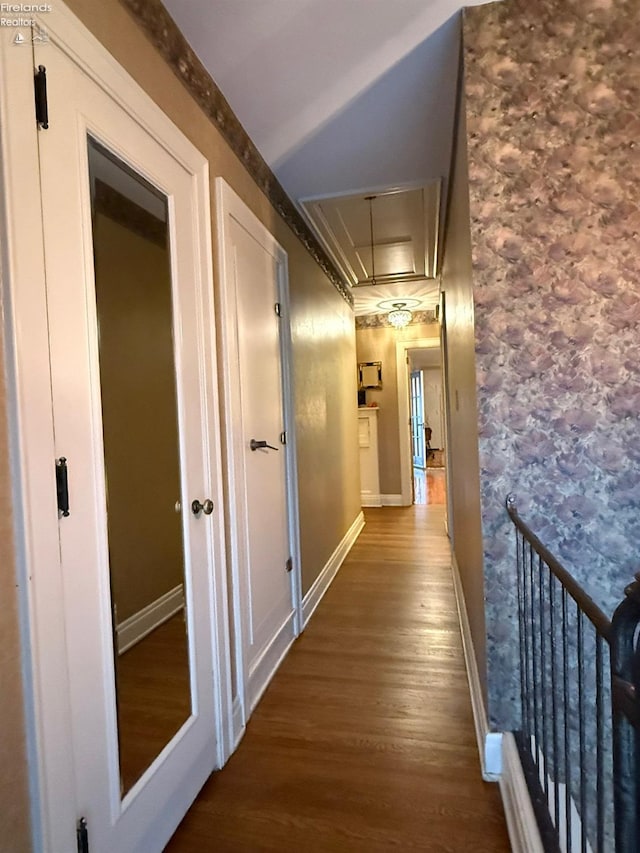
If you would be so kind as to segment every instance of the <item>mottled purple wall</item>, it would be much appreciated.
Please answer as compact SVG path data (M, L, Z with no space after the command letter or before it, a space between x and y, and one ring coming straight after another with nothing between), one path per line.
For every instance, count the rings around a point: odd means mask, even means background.
M640 563L640 157L640 3L633 0L505 0L465 11L465 71L474 288L490 705L492 723L503 728L515 724L517 703L514 569L509 528L502 505L510 490L518 495L521 514L608 613L613 609Z

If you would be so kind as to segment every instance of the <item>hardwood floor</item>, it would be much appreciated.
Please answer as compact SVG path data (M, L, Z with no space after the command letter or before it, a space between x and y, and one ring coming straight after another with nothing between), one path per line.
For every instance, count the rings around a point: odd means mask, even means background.
M497 786L481 780L450 567L449 545L443 529L443 507L367 509L367 525L307 628L281 666L250 722L243 741L224 769L211 777L166 849L170 853L267 853L382 853L388 851L424 851L494 853L510 850Z
M444 468L430 468L426 469L413 468L414 496L414 504L443 505L446 503L446 476Z
M186 626L182 611L160 626L117 659L118 728L121 787L123 795L131 788L189 717L191 712L191 701Z

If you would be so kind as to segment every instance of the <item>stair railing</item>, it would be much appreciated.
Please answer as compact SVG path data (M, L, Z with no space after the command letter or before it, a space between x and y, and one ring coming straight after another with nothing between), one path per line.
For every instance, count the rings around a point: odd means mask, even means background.
M505 502L516 534L521 723L520 731L514 733L543 845L547 853L640 853L640 577L625 590L626 597L610 620L573 577L548 550L519 516L513 495Z

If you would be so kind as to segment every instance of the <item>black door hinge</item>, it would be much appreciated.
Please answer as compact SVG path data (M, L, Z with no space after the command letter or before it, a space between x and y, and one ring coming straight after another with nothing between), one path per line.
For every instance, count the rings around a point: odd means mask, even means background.
M280 442L283 446L287 444L287 435L286 431L282 431L280 435Z
M81 817L77 822L76 828L78 853L89 853L88 826L85 818Z
M289 573L292 571L293 567L292 559L290 556L286 562L285 567L287 572Z
M49 125L48 120L47 81L46 78L46 66L39 65L34 75L35 106L36 120L39 127L43 129L48 129Z
M70 515L69 504L68 476L67 461L66 457L60 457L55 463L56 486L57 498L57 505L60 517L67 517Z
M281 303L277 302L276 302L274 306L274 309L277 316L280 317L282 316L282 310Z

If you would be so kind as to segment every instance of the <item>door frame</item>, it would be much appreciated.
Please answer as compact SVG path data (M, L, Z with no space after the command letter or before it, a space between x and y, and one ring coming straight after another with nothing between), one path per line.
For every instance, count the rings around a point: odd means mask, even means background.
M0 44L0 145L0 164L4 194L0 210L2 317L6 353L15 544L21 618L23 676L25 685L26 725L33 847L46 853L75 849L77 812L74 796L72 728L65 640L63 582L60 562L54 462L54 429L51 396L45 267L41 213L37 133L33 108L33 53L29 46L17 47L5 38ZM222 474L211 251L211 226L208 162L144 91L60 0L47 16L33 15L55 45L192 175L193 211L197 256L195 260L202 307L199 325L201 408L209 436L209 471L205 471L220 521L209 533L209 549L216 571L209 581L214 625L211 636L214 665L212 685L217 715L217 764L222 767L230 744L225 719L231 693L228 610L225 562ZM173 818L165 814L158 822L160 829ZM29 125L35 129L26 138L23 129Z
M276 258L278 273L278 300L281 306L280 349L284 429L286 433L285 458L288 538L293 567L291 573L291 596L293 612L293 635L276 645L275 653L265 661L265 687L303 627L300 537L295 417L293 389L292 354L288 268L288 255L266 227L222 177L216 177L217 261L221 351L220 365L223 387L223 423L225 442L228 502L228 524L227 535L233 606L233 625L231 629L234 638L237 695L233 699L230 716L233 724L233 739L234 747L242 738L250 712L248 693L248 675L244 649L242 603L240 592L247 559L241 533L246 527L244 444L238 428L242 417L241 405L236 282L229 253L229 220L235 220Z
M396 369L398 404L398 417L400 460L401 488L401 506L411 506L413 501L411 437L410 412L410 375L408 359L408 351L413 349L434 348L441 346L440 336L436 338L421 338L410 340L396 341Z

